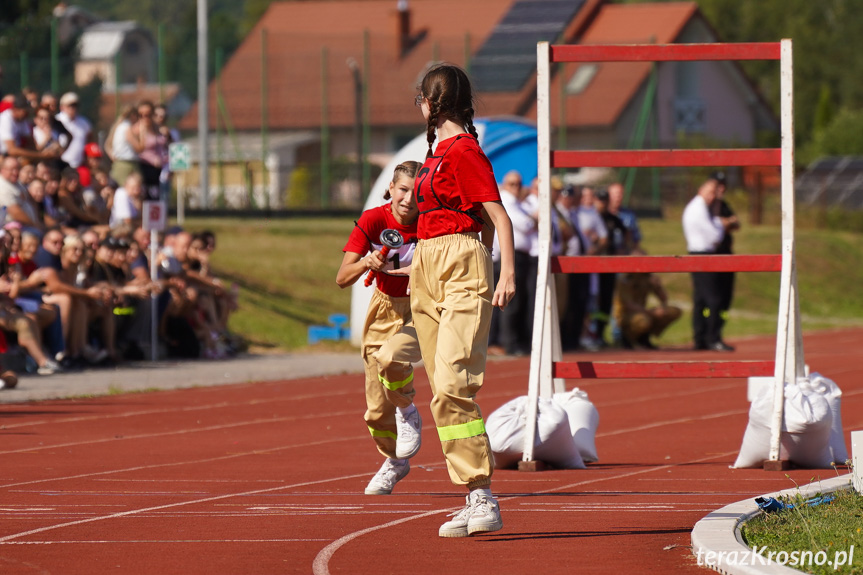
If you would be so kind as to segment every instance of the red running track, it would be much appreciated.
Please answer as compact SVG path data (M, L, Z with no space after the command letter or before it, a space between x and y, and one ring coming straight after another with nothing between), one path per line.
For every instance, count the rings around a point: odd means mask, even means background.
M226 574L337 573L358 574L467 572L473 574L702 573L689 551L689 533L694 523L709 512L728 503L835 474L834 470L798 470L787 473L731 469L748 419L745 380L589 380L578 383L597 405L601 418L597 440L600 462L585 470L526 473L500 469L493 477L505 524L501 532L465 539L439 539L436 530L447 514L462 505L464 493L450 484L428 408L429 393L423 370L417 370L418 403L425 422L424 445L407 477L390 497L365 496L362 489L381 463L363 422L362 376L354 375L5 406L0 411L0 574ZM805 335L806 363L841 385L845 430L863 429L863 367L855 352L863 346L863 330L849 330ZM491 361L480 403L487 413L526 390L528 359ZM739 340L735 360L772 358L772 339ZM709 352L672 351L636 352L652 359L717 359ZM624 359L622 352L607 352L601 359Z

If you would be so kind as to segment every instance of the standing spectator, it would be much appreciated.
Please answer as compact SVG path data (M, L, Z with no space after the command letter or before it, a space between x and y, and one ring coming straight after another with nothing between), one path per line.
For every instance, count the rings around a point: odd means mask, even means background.
M138 121L132 128L132 145L137 153L141 172L143 177L144 193L145 197L151 199L158 199L161 173L164 160L167 156L167 137L159 132L153 121L153 115L154 105L148 101L142 101L138 107Z
M92 140L92 124L79 113L79 99L77 94L73 92L67 92L60 98L60 106L61 112L56 116L70 134L66 149L61 157L69 166L76 169L85 162L85 145Z
M625 273L619 278L615 303L615 317L621 329L623 348L632 349L637 345L649 349L658 349L649 338L661 335L670 324L679 319L681 312L680 308L668 304L668 296L658 277L650 273ZM648 298L652 295L658 299L660 305L648 308Z
M682 216L683 230L687 245L687 249L690 254L715 254L727 230L736 224L736 216L724 218L713 214L712 207L717 197L718 181L712 177L702 184L694 198L687 204ZM725 343L722 338L723 321L721 314L723 300L720 282L716 272L692 272L693 302L692 319L694 347L699 350L734 351L733 347Z
M133 106L127 106L112 127L106 139L105 146L107 154L112 162L110 174L112 179L119 185L123 185L130 174L139 171L138 155L133 144L134 140L132 128L138 121L138 115L137 108Z
M607 229L601 216L596 209L595 192L592 187L584 186L581 190L581 197L578 212L578 226L587 242L585 255L593 256L603 254L609 241ZM598 274L594 273L589 275L589 294L587 306L587 311L591 316L597 313L599 306L598 302L599 294L599 281ZM602 347L602 343L595 331L595 326L591 324L580 344L581 346L594 351Z
M604 223L608 237L604 250L604 255L619 255L628 253L628 232L621 219L608 210L609 194L607 190L598 190L595 195L595 206ZM600 273L598 277L598 306L593 318L594 322L594 333L600 347L607 347L608 343L605 337L606 326L610 322L611 318L617 274L613 273Z
M712 173L711 178L717 181L717 198L714 202L712 208L714 215L731 222L725 228L723 238L716 250L717 254L733 255L733 233L740 229L740 223L731 207L724 198L727 188L727 182L725 173L721 171ZM728 321L730 308L733 297L735 281L735 272L716 272L720 293L720 315L723 325Z
M530 353L531 341L530 334L526 331L532 318L529 307L529 291L531 260L532 235L537 234L537 221L527 213L522 203L526 196L519 171L512 170L506 174L500 187L501 202L506 210L513 227L515 279L515 295L506 307L496 311L500 314L498 340L507 355L525 355ZM500 251L500 247L495 247L493 251ZM535 284L535 273L532 280Z
M112 229L120 227L124 227L132 230L141 223L141 212L143 204L143 193L142 176L138 173L131 173L127 178L123 186L117 189L114 195L109 224Z
M43 225L38 216L38 212L27 191L19 184L18 179L20 166L17 158L9 155L0 162L0 206L5 206L7 221L15 221L20 223L23 227L39 231L43 230Z
M642 253L641 245L642 235L635 212L628 208L623 207L624 186L620 182L615 182L608 186L608 211L620 218L629 235L629 246L620 246L618 253L621 255L628 255L631 253Z
M590 292L590 274L567 274L566 291L560 293L559 298L565 301L561 322L561 343L563 351L573 351L579 349L584 326ZM554 207L560 215L560 219L569 221L573 232L565 244L564 255L569 256L581 256L586 255L589 242L583 235L579 227L579 219L580 189L569 184L562 190Z
M163 148L163 153L162 170L160 176L160 195L161 199L167 202L170 195L171 187L171 173L169 169L169 152L168 148L171 143L180 141L180 133L175 129L170 128L167 124L167 107L162 102L154 107L153 121L158 131L165 139L165 144Z

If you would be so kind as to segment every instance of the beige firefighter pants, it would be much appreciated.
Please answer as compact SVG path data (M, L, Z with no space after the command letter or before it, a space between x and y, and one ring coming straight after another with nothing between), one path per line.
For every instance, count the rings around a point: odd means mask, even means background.
M430 407L435 420L452 483L473 488L489 486L494 465L489 441L475 397L482 385L485 371L491 313L492 279L492 264L489 252L475 233L448 235L419 242L412 264L411 277L411 301L414 323L433 396Z
M395 458L395 446L397 435L395 419L396 407L406 407L411 404L415 395L412 364L421 360L415 330L410 323L411 317L409 297L391 297L375 289L371 298L365 321L362 348L362 355L365 366L365 389L367 409L364 418L379 452L386 457Z

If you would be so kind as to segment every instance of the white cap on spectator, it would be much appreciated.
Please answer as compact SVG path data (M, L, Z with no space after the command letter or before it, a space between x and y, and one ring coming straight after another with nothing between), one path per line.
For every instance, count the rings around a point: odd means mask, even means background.
M60 105L63 106L75 104L79 103L79 99L77 94L73 92L67 92L61 97L60 101Z

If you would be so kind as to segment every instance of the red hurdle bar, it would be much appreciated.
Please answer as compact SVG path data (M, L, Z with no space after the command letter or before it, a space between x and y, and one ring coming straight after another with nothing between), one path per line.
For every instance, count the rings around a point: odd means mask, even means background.
M557 256L551 258L551 273L657 273L704 272L780 272L782 268L782 254L758 255L712 255L658 256Z
M575 379L638 379L661 378L743 378L754 376L773 376L775 364L774 360L738 360L740 361L640 362L594 362L588 361L570 362L560 361L552 363L552 373L554 378Z
M735 43L731 44L688 44L652 45L550 45L550 62L588 62L697 61L750 60L778 60L782 57L780 43Z
M605 167L703 167L726 166L781 166L781 150L777 148L760 148L756 149L720 149L698 150L627 150L551 151L551 168Z

